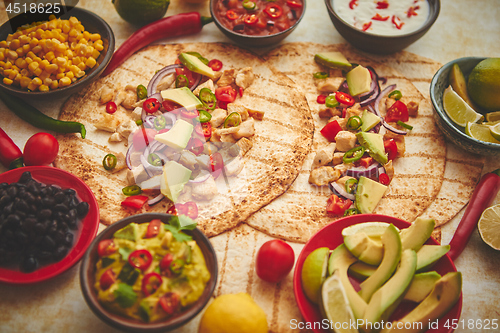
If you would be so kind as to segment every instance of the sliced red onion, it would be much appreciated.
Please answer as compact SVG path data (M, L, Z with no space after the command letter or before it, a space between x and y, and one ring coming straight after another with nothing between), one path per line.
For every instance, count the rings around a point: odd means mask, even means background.
M148 200L148 202L147 202L149 206L152 206L160 202L164 197L164 195L163 194L159 194L159 195L152 199Z
M344 187L339 184L335 182L331 182L330 185L333 190L343 197L351 200L355 200L355 196L354 194L350 194L346 191Z
M177 120L177 118L175 114L171 112L166 112L162 114L166 119L166 120L171 122L169 123L167 123L166 128L170 126L170 128L174 125Z
M379 163L375 163L366 168L364 167L356 167L346 170L345 174L353 177L358 178L362 176L369 178L372 176L376 176L378 171Z
M196 78L194 83L193 84L190 88L191 92L192 90L193 92L200 83L202 78L202 76L200 73Z
M125 156L126 162L126 164L129 169L132 170L131 159L131 154L133 150L133 144L130 144L129 148L127 149L126 158Z
M195 179L189 180L189 183L200 183L204 182L209 179L211 173L210 172L206 170L202 170L198 176Z
M387 78L383 77L378 77L378 80L381 81L382 84L386 84L387 82Z
M386 129L396 134L402 135L406 135L408 133L404 130L400 130L390 125L386 122L384 121L382 124Z
M153 128L154 126L154 121L156 117L157 116L151 115L146 115L143 120L143 124L149 128Z
M166 76L175 73L175 69L178 68L182 68L182 64L174 64L165 67L159 70L152 78L149 83L147 88L148 96L149 97L156 93L157 87L160 81Z
M340 86L338 90L338 91L342 92L347 93L349 94L349 90L348 85L346 80L344 80L342 84Z
M379 95L376 99L374 103L374 107L375 113L376 114L383 119L379 107L379 105L383 97L396 88L396 84L392 84L383 89Z
M156 150L160 150L164 148L165 145L162 143L155 140L150 144L149 151L150 149L150 153L154 153Z
M386 173L385 167L384 166L380 166L378 169L378 173L379 175L385 173Z
M161 104L163 101L163 97L162 99L161 93L157 92L158 93L155 93L150 96L147 97L150 98L156 98Z
M371 95L367 96L365 100L365 98L360 98L361 101L360 104L362 107L366 106L370 104L377 99L380 94L380 85L378 81L378 75L374 69L369 66L367 67L370 72L372 77L372 81L371 85L372 89L373 87Z

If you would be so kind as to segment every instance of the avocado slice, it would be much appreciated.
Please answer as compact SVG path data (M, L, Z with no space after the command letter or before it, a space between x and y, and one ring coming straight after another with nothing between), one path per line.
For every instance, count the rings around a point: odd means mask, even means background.
M369 214L373 212L375 208L382 198L387 188L387 186L372 180L363 176L362 175L359 179L355 196L356 204L357 208L364 214Z
M358 261L349 267L349 273L353 276L361 280L363 280L371 276L376 271L377 267L378 266L372 266L360 261Z
M349 235L344 237L344 243L350 252L359 260L368 264L373 265L379 265L381 262L384 255L384 249L381 241L376 241L363 232L359 232L355 234Z
M434 229L435 225L435 220L431 218L425 218L419 217L407 228L400 231L401 239L403 246L403 250L408 249L413 249L414 251L418 251L431 235Z
M138 239L138 225L135 223L130 223L130 224L116 231L113 236L115 238L124 239L128 240L135 241Z
M173 202L175 203L183 189L185 184L189 181L191 174L191 170L178 163L174 161L168 161L163 167L163 172L162 176L160 180L161 193Z
M404 317L392 323L392 329L387 329L388 324L382 333L396 332L415 333L426 332L428 329L428 324L444 316L456 303L459 299L462 289L462 277L460 272L450 272L437 281L431 293L414 309ZM408 327L408 329L396 329L396 327ZM416 325L416 323L421 323L421 325Z
M404 299L407 300L419 303L423 301L430 293L434 287L436 282L441 278L441 275L434 271L430 272L415 274L413 279L408 290L405 295Z
M191 71L194 72L204 75L212 79L214 79L216 75L214 71L208 66L202 62L199 58L194 55L186 53L181 53L178 57L182 64Z
M371 85L371 80L372 82L370 71L366 68L360 65L359 65L353 69L346 74L346 80L348 85L350 96L357 96L370 91Z
M170 130L166 132L155 135L154 139L168 146L177 150L181 150L185 148L191 138L192 133L194 129L193 125L182 119L178 119Z
M478 111L478 109L471 99L468 93L467 87L467 83L463 74L458 64L454 63L452 67L449 74L449 81L452 88L468 105L476 111Z
M342 53L338 52L325 52L323 53L319 53L314 56L314 60L318 63L327 67L332 68L336 68L346 70L350 70L352 66Z
M417 251L417 270L418 272L427 270L435 263L445 255L450 249L450 245L424 245Z
M341 281L352 309L355 319L361 319L367 306L366 302L363 299L355 290L350 281L347 273L350 265L356 262L356 258L351 254L344 244L341 244L334 250L330 256L328 267L329 275L333 275L334 271L338 271L339 277Z
M388 157L385 151L383 136L377 133L357 132L356 137L361 146L363 146L368 152L371 157L383 165L388 162Z
M361 289L360 294L363 299L368 302L377 289L383 285L393 274L401 258L402 248L400 236L398 230L391 224L386 230L382 236L383 252L383 258L380 265L372 275L360 284Z
M188 109L194 109L203 104L191 91L188 87L183 87L179 88L162 90L161 93L162 99L174 102Z
M415 273L417 259L415 251L409 249L404 251L401 256L401 261L400 265L393 276L380 288L372 296L366 308L363 318L364 327L363 328L365 333L371 333L374 327L376 322L386 321L398 306L403 299L406 292L409 287Z
M378 124L379 124L381 120L380 117L373 113L368 111L369 110L364 110L361 117L362 122L361 127L361 131L366 132L367 132L372 129Z

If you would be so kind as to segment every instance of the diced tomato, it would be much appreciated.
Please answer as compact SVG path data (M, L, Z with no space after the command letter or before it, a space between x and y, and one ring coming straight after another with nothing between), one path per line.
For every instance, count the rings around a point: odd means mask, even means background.
M220 71L222 69L223 65L223 63L219 60L217 59L213 59L209 61L208 65L212 70L216 71Z
M116 282L116 277L114 273L111 268L107 270L106 270L101 276L99 280L100 287L102 290L106 290L112 285Z
M106 239L99 242L98 247L98 255L101 257L107 256L117 251L118 249L117 245L116 245L112 239Z
M186 211L186 213L185 215L192 219L196 219L198 216L198 207L196 203L191 201L184 203L184 207Z
M384 185L388 185L390 184L390 180L389 176L385 173L381 173L380 175L379 173L379 182Z
M155 237L159 234L161 226L162 225L161 220L157 219L153 219L149 224L145 235L145 238L151 238Z
M171 253L167 253L161 260L159 264L160 269L161 273L167 276L171 276L169 275L170 271L170 266L174 258L172 254Z
M185 75L187 78L189 82L189 86L191 87L195 82L200 74L190 71L190 70L183 66L183 67L175 69L177 75ZM175 64L180 64L180 60L178 59L177 58Z
M387 153L389 161L390 160L394 160L396 157L398 152L398 148L396 142L392 139L388 140L385 140L384 143L385 152Z
M332 194L328 200L326 209L327 213L337 215L343 215L346 210L352 205L352 201L348 199L343 199L334 194Z
M178 311L180 308L180 296L176 293L172 292L168 292L160 298L158 302L163 310L167 313L171 315Z
M402 102L398 99L387 111L385 118L386 122L395 122L400 121L404 122L408 121L409 117L407 106Z
M337 101L341 104L348 106L353 106L355 102L354 98L350 95L349 94L337 91L335 94L335 97Z
M215 91L215 95L218 101L228 102L232 102L236 99L237 93L231 86L225 86L221 87L218 87Z
M138 151L142 150L152 142L153 142L154 138L157 133L155 129L142 127L135 131L133 135L132 140L134 146L134 150Z
M373 158L368 156L369 157L362 157L362 158L358 160L358 164L366 168L372 164L373 162Z
M148 199L148 197L143 195L137 195L128 197L123 201L121 203L122 206L138 209L142 208Z
M335 138L338 133L338 132L342 131L342 127L338 124L337 120L336 120L329 123L321 129L321 133L324 137L330 141L334 142Z

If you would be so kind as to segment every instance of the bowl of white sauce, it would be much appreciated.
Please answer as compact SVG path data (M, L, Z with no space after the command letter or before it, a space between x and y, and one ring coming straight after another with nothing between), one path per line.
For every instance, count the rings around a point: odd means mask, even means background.
M423 36L430 28L438 17L440 9L440 0L325 0L330 17L337 31L350 43L361 50L372 53L383 54L393 53L402 50Z

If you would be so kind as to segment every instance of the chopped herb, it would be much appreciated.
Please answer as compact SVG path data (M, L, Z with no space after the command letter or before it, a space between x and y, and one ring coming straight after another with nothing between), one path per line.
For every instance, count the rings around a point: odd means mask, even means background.
M125 308L132 307L135 302L137 298L137 294L134 291L132 287L127 284L123 283L119 283L118 285L118 289L116 289L113 293L115 297L116 302L118 303L120 307Z
M170 219L169 224L165 224L165 229L171 232L173 236L176 240L180 242L187 241L191 241L192 237L188 235L181 232L181 230L192 230L196 228L197 223L190 218L184 215L175 216Z

